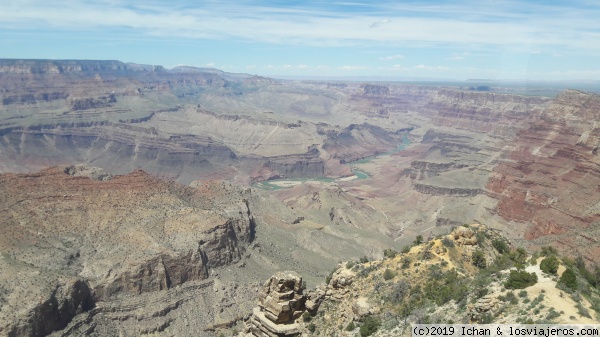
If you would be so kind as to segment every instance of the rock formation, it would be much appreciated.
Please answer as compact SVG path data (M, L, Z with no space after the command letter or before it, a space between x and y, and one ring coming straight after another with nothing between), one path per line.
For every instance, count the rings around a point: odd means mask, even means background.
M297 273L289 271L277 273L267 280L259 294L258 303L258 307L254 308L252 315L247 324L247 328L249 332L246 336L267 337L297 336L302 331L296 321L305 311L306 296L303 293L303 286L302 279Z

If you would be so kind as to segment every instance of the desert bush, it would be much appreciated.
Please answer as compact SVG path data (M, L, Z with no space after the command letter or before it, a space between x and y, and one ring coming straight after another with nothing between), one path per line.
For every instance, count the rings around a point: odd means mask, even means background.
M391 288L390 292L387 296L387 300L393 304L398 304L402 302L405 296L409 293L410 289L410 287L408 283L403 279L394 284Z
M351 331L355 330L356 327L353 321L352 321L346 326L345 330L347 331Z
M313 317L307 310L302 316L303 321L306 322L310 322L312 319Z
M316 331L316 325L314 323L310 323L307 327L308 330L312 333Z
M402 269L406 269L410 267L411 260L409 259L411 258L406 257L402 259L402 263L401 267Z
M549 246L543 246L540 251L539 255L541 256L545 256L558 255L558 252L556 248Z
M500 295L496 298L499 298L497 299L503 302L508 302L512 304L517 304L518 302L518 300L514 294L514 292L509 292L505 295ZM512 303L512 301L514 298L515 303Z
M558 259L554 254L543 259L540 264L540 269L547 274L556 275L559 265L559 261Z
M454 270L444 273L442 277L435 279L431 279L424 285L424 292L426 297L438 305L442 305L452 300L459 302L466 298L469 292L469 285L466 279L458 274L456 271Z
M446 247L451 248L455 246L454 240L451 239L447 237L444 237L442 240L442 245Z
M381 326L381 322L379 318L370 315L364 318L359 330L361 337L365 337L370 336L376 332L380 327Z
M389 268L385 270L383 276L384 280L389 280L393 279L396 275L396 273L391 270Z
M348 261L346 264L346 268L349 269L350 269L356 265L356 262L354 261Z
M420 245L424 240L422 235L418 235L413 242L413 245Z
M329 284L332 278L335 271L335 269L333 270L327 275L325 279L327 285L328 284Z
M508 280L504 284L507 289L522 289L530 286L537 283L537 275L534 273L529 273L523 270L511 270Z
M582 303L580 302L576 304L576 308L578 309L578 313L582 316L584 317L591 318L591 316L588 309L584 307Z
M361 263L365 263L369 262L369 258L366 256L364 256L360 258L359 261Z
M479 323L484 324L490 324L494 321L494 317L491 313L487 312L481 315L481 319L480 317Z
M577 277L575 273L571 268L567 268L563 273L559 279L557 285L559 288L562 287L569 291L573 291L577 290Z
M519 248L509 253L510 258L516 263L521 264L525 264L527 260L527 253L525 249L523 248Z
M385 258L393 258L397 255L397 251L396 251L392 249L385 249L383 252Z
M484 269L486 266L486 260L483 252L479 250L472 252L472 264L478 268L480 269Z
M410 252L410 248L412 247L408 246L404 246L401 251L401 253L405 254Z
M550 308L547 315L546 315L545 319L548 320L552 320L556 318L560 317L560 313L556 312L554 308Z
M499 252L497 253L503 254L508 253L510 250L508 246L504 240L500 239L494 239L492 242L492 246Z
M424 250L423 249L422 256L421 254L423 260L430 260L433 256L433 254L429 248L428 248Z

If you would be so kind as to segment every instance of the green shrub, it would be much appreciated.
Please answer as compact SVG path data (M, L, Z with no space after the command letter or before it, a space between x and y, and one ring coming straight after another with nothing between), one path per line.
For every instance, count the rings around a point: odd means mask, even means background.
M314 323L310 323L307 327L308 330L312 333L316 331L316 325Z
M356 327L353 321L352 321L346 326L345 330L347 331L351 331L355 330Z
M404 246L401 251L401 253L405 254L410 252L410 248L412 247L408 246Z
M387 296L387 300L391 302L393 304L398 304L402 302L405 296L409 293L410 289L410 287L408 283L403 279L401 279L401 280L397 282L392 286L388 295Z
M509 253L510 258L516 263L521 264L525 264L527 260L527 253L525 249L523 248L518 248L518 249L514 251Z
M346 264L346 268L349 269L350 269L356 265L356 262L352 261L348 261Z
M581 302L580 302L576 304L576 308L578 309L578 313L582 316L584 317L591 318L591 316L587 308L585 308Z
M302 316L303 321L306 322L310 322L312 319L313 317L307 310Z
M413 242L413 245L420 245L424 240L422 235L418 235Z
M567 268L563 273L559 279L558 284L559 286L563 286L567 288L568 290L573 291L577 290L577 278L575 273L571 268Z
M514 293L515 292L510 291L504 296L499 296L498 298L503 301L506 302L508 302L513 305L518 303L518 300Z
M447 237L446 237L442 239L442 245L446 247L451 248L455 246L454 240L451 239Z
M540 252L540 256L545 256L558 255L558 252L556 248L548 246L543 246L545 247L542 247Z
M472 255L472 264L478 268L480 269L484 269L486 266L486 260L483 252L479 250L475 251L474 251Z
M572 259L566 256L565 256L561 258L563 265L564 265L568 268L576 269L576 264L575 260Z
M385 249L383 252L385 258L393 258L397 255L397 251L396 251L392 249Z
M492 246L499 252L497 253L503 254L508 253L510 250L508 246L504 240L500 239L494 239L492 242Z
M559 261L558 259L554 254L543 259L540 264L540 269L547 274L556 275L559 265Z
M336 270L332 270L326 277L325 280L327 285L328 284L329 284L332 278L335 271Z
M389 269L386 269L384 272L383 277L385 281L393 279L396 275L396 273Z
M560 313L556 312L554 308L550 308L550 309L548 313L545 318L547 320L552 320L556 318L560 317Z
M365 317L359 331L361 336L361 337L365 337L370 336L378 330L381 325L381 322L377 317L373 316L369 316Z
M522 289L530 286L537 283L537 275L534 273L529 273L523 270L511 270L508 280L504 284L507 289Z
M454 270L442 274L444 275L435 279L430 279L425 285L423 291L426 297L438 305L442 305L452 300L458 303L465 299L467 297L470 288L466 278L461 276Z
M411 258L406 257L402 259L402 263L401 267L402 269L406 269L410 267L411 260L409 259Z
M493 322L494 318L492 314L488 312L482 314L480 319L479 322L479 323L484 324L490 324Z
M369 262L369 258L366 256L364 256L360 258L359 261L359 262L364 264L365 263Z

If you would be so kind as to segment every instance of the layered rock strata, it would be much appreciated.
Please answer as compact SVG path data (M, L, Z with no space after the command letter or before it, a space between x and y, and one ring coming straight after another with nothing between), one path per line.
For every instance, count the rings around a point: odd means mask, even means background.
M0 316L0 332L12 336L39 336L64 327L73 316L91 308L97 303L120 296L137 295L170 289L190 281L200 281L208 278L212 269L239 261L248 245L254 238L255 222L250 209L250 191L224 182L213 181L197 182L193 188L170 181L162 181L139 170L127 175L110 177L96 169L75 166L48 169L36 174L0 174L0 222L3 234L0 238L0 278L5 298ZM52 310L58 310L56 315L48 315Z
M305 311L306 296L303 293L303 285L301 276L294 272L288 271L275 273L265 284L259 294L258 307L254 308L252 316L246 325L249 332L248 337L252 336L261 337L272 337L295 336L300 334L301 330L299 324L295 322Z

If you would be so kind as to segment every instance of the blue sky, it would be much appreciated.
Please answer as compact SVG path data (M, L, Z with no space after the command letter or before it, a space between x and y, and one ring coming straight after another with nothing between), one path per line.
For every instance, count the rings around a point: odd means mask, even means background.
M472 78L550 80L600 80L600 0L546 1L459 0L413 1L253 1L113 0L0 0L0 58L113 59L129 62L164 65L169 68L179 65L188 65L270 76L284 75L295 76L369 77L453 79L462 80Z

